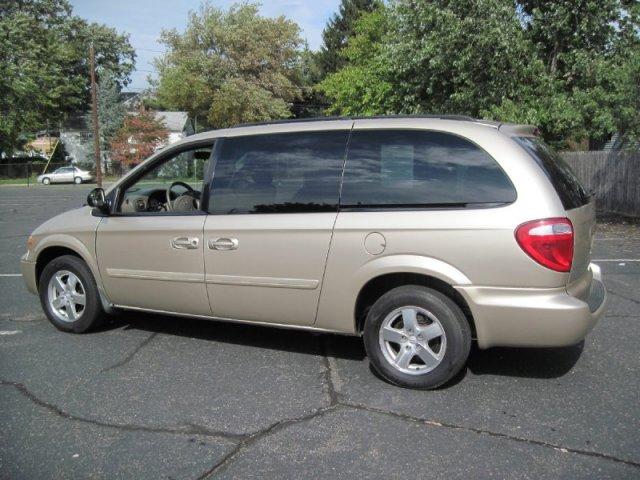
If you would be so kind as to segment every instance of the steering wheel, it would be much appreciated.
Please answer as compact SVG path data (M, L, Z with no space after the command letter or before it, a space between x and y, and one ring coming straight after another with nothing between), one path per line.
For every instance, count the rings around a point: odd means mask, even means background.
M175 181L167 188L166 193L166 207L168 212L173 210L171 198L171 193L173 188L177 186L183 186L187 191L183 194L177 197L176 200L184 195L190 195L195 201L195 196L191 194L195 192L191 186L184 182L180 181Z

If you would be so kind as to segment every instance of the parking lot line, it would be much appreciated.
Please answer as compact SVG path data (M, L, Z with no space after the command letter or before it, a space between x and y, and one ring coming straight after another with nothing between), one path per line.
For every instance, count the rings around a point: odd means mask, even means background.
M9 274L0 274L0 277L19 277L22 275L18 273L11 273Z
M640 259L627 259L621 258L623 259L595 259L591 261L593 262L640 262Z

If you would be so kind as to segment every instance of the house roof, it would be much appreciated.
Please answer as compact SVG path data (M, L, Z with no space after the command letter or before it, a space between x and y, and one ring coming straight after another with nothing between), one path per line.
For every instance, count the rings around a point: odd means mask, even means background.
M162 122L169 131L174 132L183 132L189 117L187 112L181 111L158 111L154 113L155 119Z

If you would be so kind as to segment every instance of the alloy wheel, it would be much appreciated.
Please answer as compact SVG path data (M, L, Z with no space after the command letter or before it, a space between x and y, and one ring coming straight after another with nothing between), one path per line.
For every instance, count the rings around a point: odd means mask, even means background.
M435 315L423 308L415 306L405 306L394 310L386 316L380 327L379 334L379 344L384 357L391 366L403 373L414 375L424 374L433 370L441 363L446 351L446 335L442 325Z
M49 305L53 314L60 320L64 322L73 322L79 319L84 313L86 302L86 291L79 277L72 272L67 270L60 270L53 275L50 280L48 286L48 297Z

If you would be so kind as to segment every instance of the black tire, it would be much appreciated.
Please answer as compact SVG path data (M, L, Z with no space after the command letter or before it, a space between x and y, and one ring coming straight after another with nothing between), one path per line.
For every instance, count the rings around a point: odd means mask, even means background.
M75 177L74 179L74 183L77 184L82 184L83 182L81 177Z
M45 185L49 185L50 183L50 179L47 177L46 177L42 179L42 183Z
M381 296L374 304L367 314L364 330L364 344L372 366L378 374L393 384L404 387L418 389L435 389L453 378L465 366L471 347L471 331L465 315L455 302L445 295L433 289L415 285L408 285L395 288ZM380 330L386 318L399 308L413 306L432 313L438 320L446 337L446 346L439 364L430 371L420 374L405 373L392 365L386 357L380 342ZM399 349L404 348L399 343Z
M45 266L39 278L39 295L42 307L50 322L58 329L65 332L82 333L95 329L101 324L105 316L94 277L86 263L81 259L72 255L64 255L54 259ZM55 314L49 300L49 282L54 275L63 270L69 271L76 275L81 282L85 297L84 309L78 319L74 321L62 321Z

